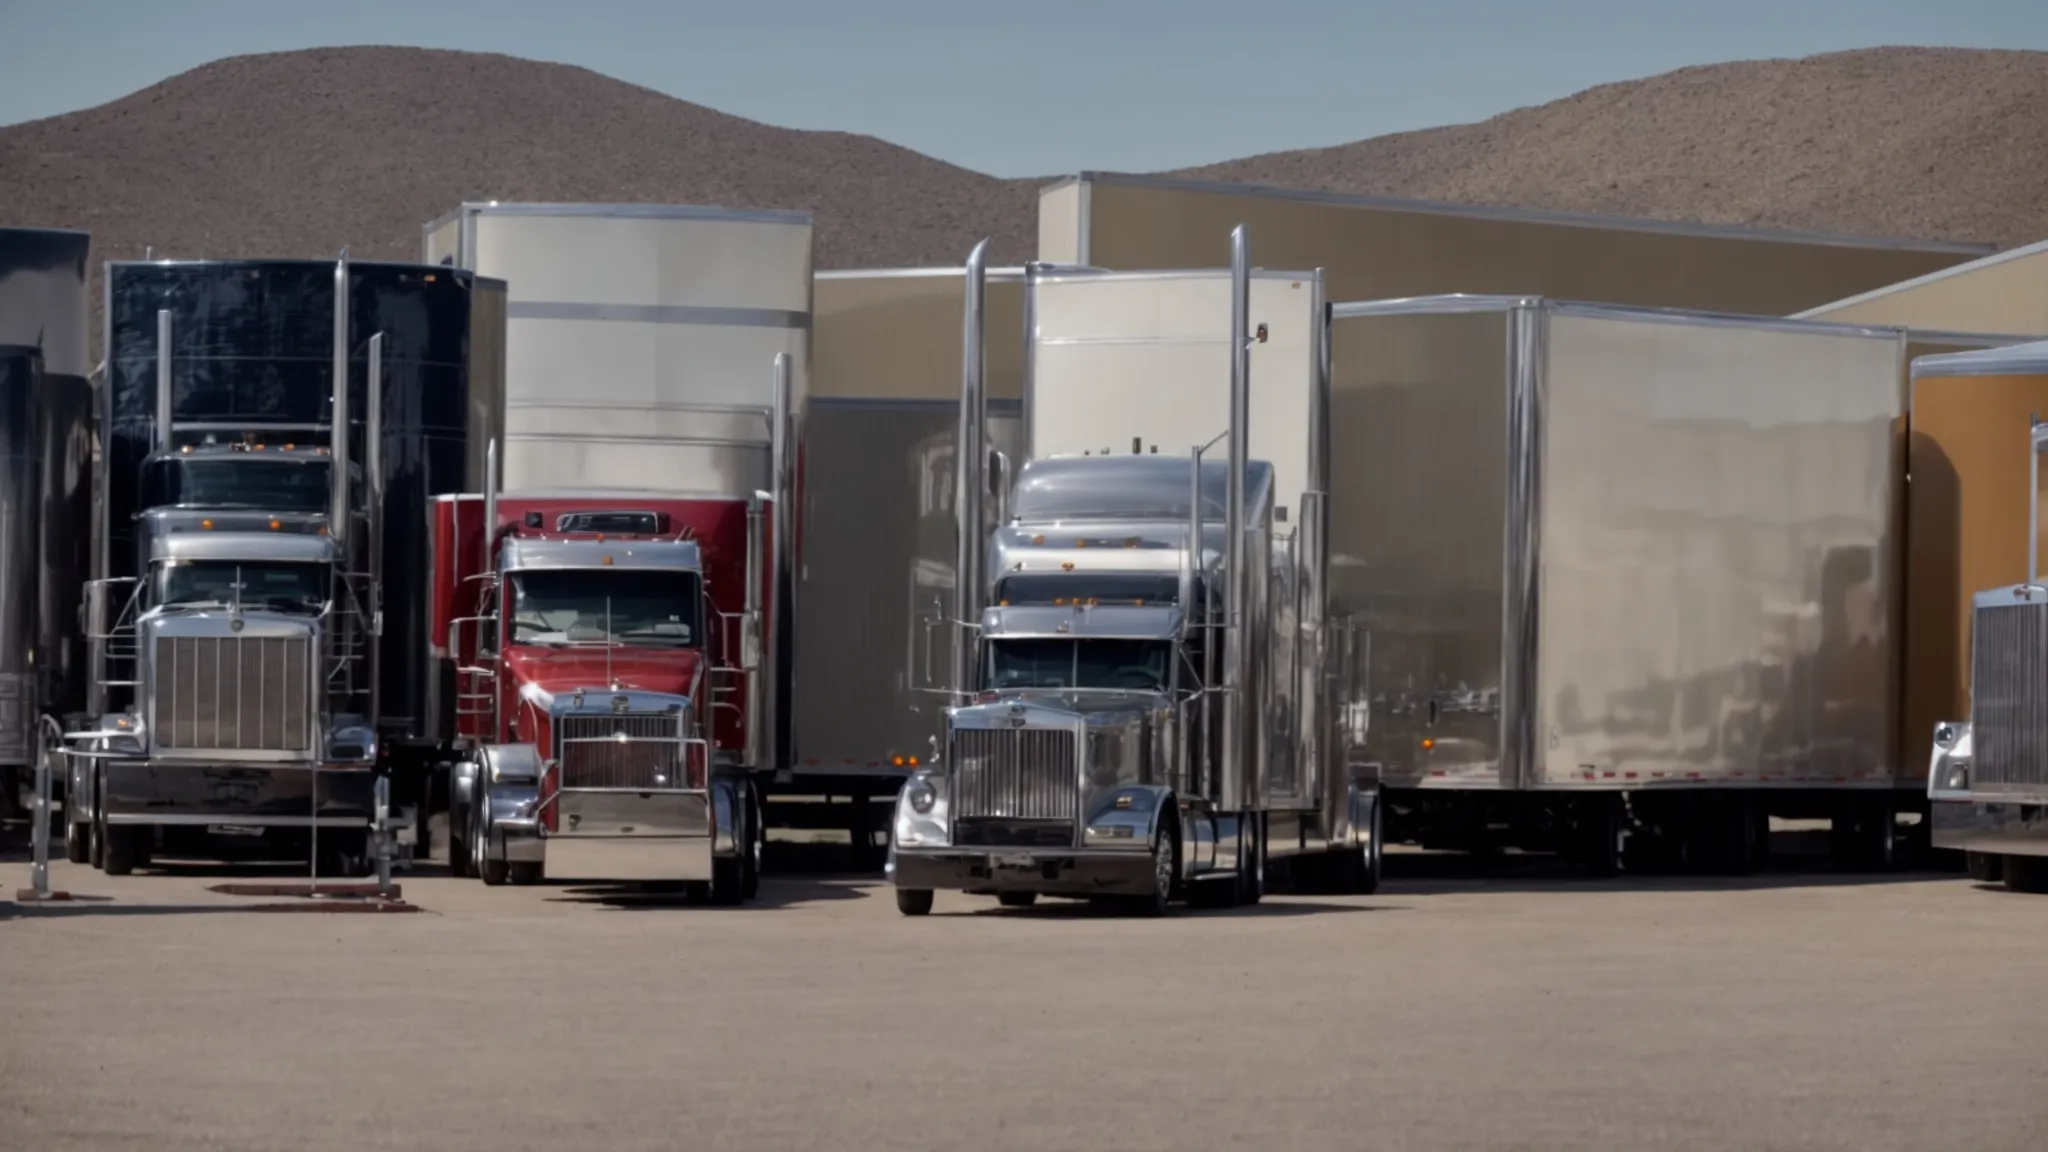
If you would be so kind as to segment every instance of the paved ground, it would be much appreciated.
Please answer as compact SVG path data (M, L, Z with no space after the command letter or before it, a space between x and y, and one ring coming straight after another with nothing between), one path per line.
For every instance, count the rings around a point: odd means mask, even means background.
M762 906L726 910L608 899L587 891L493 889L431 876L405 880L423 915L258 915L205 890L219 875L106 877L60 864L58 883L98 899L58 911L0 907L0 972L8 998L0 1039L0 1147L27 1149L551 1149L859 1149L1586 1148L2040 1149L2048 1141L2048 903L1941 876L1876 882L1806 875L1753 882L1635 881L1605 886L1521 872L1474 882L1410 858L1386 892L1373 898L1274 899L1256 910L1133 921L1058 907L999 913L988 900L942 897L936 916L908 921L876 882L771 877ZM18 853L0 865L0 893L26 882Z

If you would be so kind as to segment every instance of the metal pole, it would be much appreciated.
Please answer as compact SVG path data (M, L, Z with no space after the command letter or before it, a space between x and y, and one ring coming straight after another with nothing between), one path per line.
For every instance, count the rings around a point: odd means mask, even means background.
M51 895L49 880L50 820L51 794L50 765L51 758L47 740L39 726L37 737L37 755L35 769L35 794L33 807L31 884L36 900L48 900Z
M1247 769L1246 695L1249 646L1245 634L1249 568L1246 552L1246 481L1249 458L1249 260L1247 227L1241 224L1231 232L1231 362L1227 488L1224 561L1227 592L1225 648L1224 749L1219 803L1229 811L1244 808Z
M378 638L381 633L382 500L384 493L382 466L381 424L383 403L382 362L384 334L379 332L369 338L366 384L365 441L367 559L363 606L368 614L362 633L367 652L367 671L369 682L369 727L374 735L381 716L381 654Z
M956 479L956 521L954 693L964 695L971 690L975 664L976 632L980 617L983 577L982 565L984 524L986 400L984 386L984 294L988 239L981 240L970 253L965 270L963 333L963 371L960 414L955 449Z
M157 396L156 435L158 451L166 451L171 448L174 414L172 365L173 312L167 308L157 312L157 337L156 370Z
M2038 438L2040 422L2037 414L2030 414L2029 475L2028 563L2027 570L2027 584L2032 585L2038 581L2038 555L2040 530L2039 519L2039 462L2040 442Z

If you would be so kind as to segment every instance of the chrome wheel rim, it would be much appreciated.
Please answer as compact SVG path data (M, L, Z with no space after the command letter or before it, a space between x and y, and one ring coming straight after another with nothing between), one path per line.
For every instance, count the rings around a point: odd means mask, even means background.
M1162 829L1154 851L1154 873L1156 893L1163 898L1170 895L1174 869L1173 862L1173 840L1169 831Z

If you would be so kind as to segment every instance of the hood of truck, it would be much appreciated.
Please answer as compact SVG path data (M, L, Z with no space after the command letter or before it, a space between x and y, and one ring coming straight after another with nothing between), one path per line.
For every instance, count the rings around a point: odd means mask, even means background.
M992 699L977 698L974 704L956 707L949 712L954 727L993 728L1042 725L1053 722L1151 712L1172 706L1167 693L1139 691L1109 690L1014 689L988 694Z
M513 646L507 649L504 662L522 697L550 709L556 699L583 691L592 695L620 691L690 698L706 663L701 649L659 649L624 647L586 647Z

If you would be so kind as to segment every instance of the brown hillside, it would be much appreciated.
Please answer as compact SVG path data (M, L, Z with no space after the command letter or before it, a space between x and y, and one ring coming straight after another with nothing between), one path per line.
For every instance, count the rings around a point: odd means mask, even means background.
M818 218L819 266L960 262L978 237L993 233L995 259L1019 261L1035 243L1035 185L1001 181L862 135L782 129L725 114L578 68L490 54L365 46L225 58L98 108L0 129L0 222L89 229L97 242L95 259L141 257L145 244L172 258L328 255L346 245L361 258L418 259L421 225L465 199L664 202L813 210Z
M996 180L866 136L782 129L731 116L577 68L480 53L365 47L225 58L99 108L0 129L0 223L89 228L100 259L141 257L145 244L168 256L328 255L347 244L358 257L417 259L421 224L463 199L651 201L810 209L817 214L820 268L958 262L979 235L995 237L993 260L1014 263L1033 252L1037 180ZM1810 58L1707 66L1605 87L1475 124L1384 137L1328 149L1261 156L1187 171L1188 176L1448 200L1926 238L2018 243L2048 237L2048 53L1883 49Z
M1887 47L1790 60L1757 61L1688 68L1643 80L1600 86L1559 101L1510 112L1484 122L1381 137L1330 148L1259 156L1182 172L1198 178L1443 200L1937 240L1994 242L2007 246L2048 238L2048 53Z

